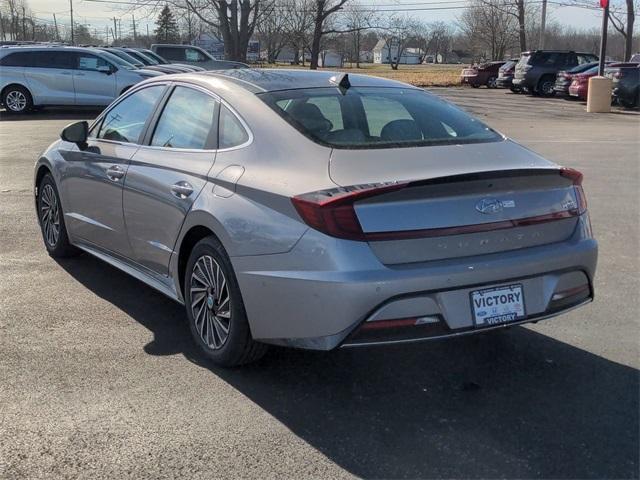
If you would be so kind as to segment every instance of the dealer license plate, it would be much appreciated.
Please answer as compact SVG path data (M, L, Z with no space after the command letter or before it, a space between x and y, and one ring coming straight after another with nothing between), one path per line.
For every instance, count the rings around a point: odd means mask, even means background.
M522 284L512 284L514 285L503 286L473 291L470 294L475 327L480 327L496 325L516 321L526 316L525 309L523 289Z

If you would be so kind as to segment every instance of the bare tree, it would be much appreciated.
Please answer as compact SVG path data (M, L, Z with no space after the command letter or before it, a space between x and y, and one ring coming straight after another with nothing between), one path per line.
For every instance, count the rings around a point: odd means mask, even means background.
M635 12L638 7L638 2L633 0L625 0L626 11L617 6L611 5L609 11L609 19L614 28L622 35L625 41L624 60L628 61L631 57L633 53L633 38L635 18Z
M356 68L360 68L360 55L362 35L364 31L375 28L379 22L379 13L371 9L366 9L362 7L360 3L353 1L347 5L343 12L341 21L344 25L343 32L347 32L351 34L353 38L353 54L351 61L355 58Z
M389 57L390 66L393 70L397 70L406 48L411 40L415 40L420 36L420 32L424 30L423 25L412 17L408 15L398 15L390 18L387 26L383 29L382 34Z
M325 23L332 15L341 10L348 0L315 0L314 25L311 46L310 69L317 69L320 51L322 36L328 32L324 30Z
M508 49L516 42L518 27L514 16L504 10L502 0L477 0L465 10L459 19L459 25L462 31L470 41L476 54L486 58L488 56L492 60L498 60L503 59Z
M287 20L288 16L286 11L287 5L283 0L278 0L266 8L263 12L262 19L256 26L257 37L261 44L262 48L266 49L268 63L274 63L288 39L286 34L288 22Z
M518 23L518 35L521 53L527 50L527 35L526 31L527 9L528 5L525 4L525 0L506 0L499 2L492 0L480 0L481 2L494 9L498 9L503 12L515 18Z
M313 32L314 19L313 0L285 0L284 7L282 11L284 16L285 31L285 35L288 40L287 43L294 49L294 63L298 63L301 57L304 65L305 52L310 52Z
M184 0L184 4L205 24L220 34L224 43L225 58L237 61L246 61L249 41L253 35L257 24L261 17L262 9L269 6L271 0Z

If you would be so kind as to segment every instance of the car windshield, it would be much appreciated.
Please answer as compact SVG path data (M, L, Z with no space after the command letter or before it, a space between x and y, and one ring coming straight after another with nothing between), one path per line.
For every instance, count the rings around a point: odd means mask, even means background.
M106 58L113 63L122 68L126 70L135 70L137 67L115 55L109 52L101 50L97 50L98 53Z
M595 65L597 65L597 63L588 63L590 64L585 64L579 65L569 70L568 73L580 73L585 71L591 68Z
M109 53L110 53L121 58L127 62L138 67L144 67L144 64L130 55L123 51L114 49L109 51Z
M137 51L136 53L138 56L146 61L148 65L158 65L160 62L151 56L141 52Z
M453 105L421 90L408 88L353 87L346 89L328 87L279 91L260 94L261 99L300 132L318 143L335 148L384 148L489 142L498 141L503 138L496 132Z
M148 50L144 50L140 52L151 58L157 60L158 64L169 64L169 62L159 55L152 51Z
M517 62L512 61L508 61L500 67L501 72L502 71L506 71L512 68L516 63Z
M517 64L517 67L522 67L528 65L531 55L527 53L528 54L522 54Z

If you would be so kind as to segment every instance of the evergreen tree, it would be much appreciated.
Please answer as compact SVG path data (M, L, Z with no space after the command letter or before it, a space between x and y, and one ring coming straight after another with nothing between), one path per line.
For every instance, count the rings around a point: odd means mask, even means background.
M165 5L158 17L156 21L156 28L154 32L156 37L156 41L160 43L175 43L179 42L180 36L177 22L168 5Z

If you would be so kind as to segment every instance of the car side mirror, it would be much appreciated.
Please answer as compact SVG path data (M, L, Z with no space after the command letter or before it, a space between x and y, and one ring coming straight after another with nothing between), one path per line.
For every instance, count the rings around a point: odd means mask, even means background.
M103 73L107 75L111 75L113 72L113 71L111 67L106 65L102 65L97 67L97 71Z
M88 121L80 121L68 125L61 131L60 138L64 141L74 143L78 146L80 150L84 150L87 148L88 128Z

